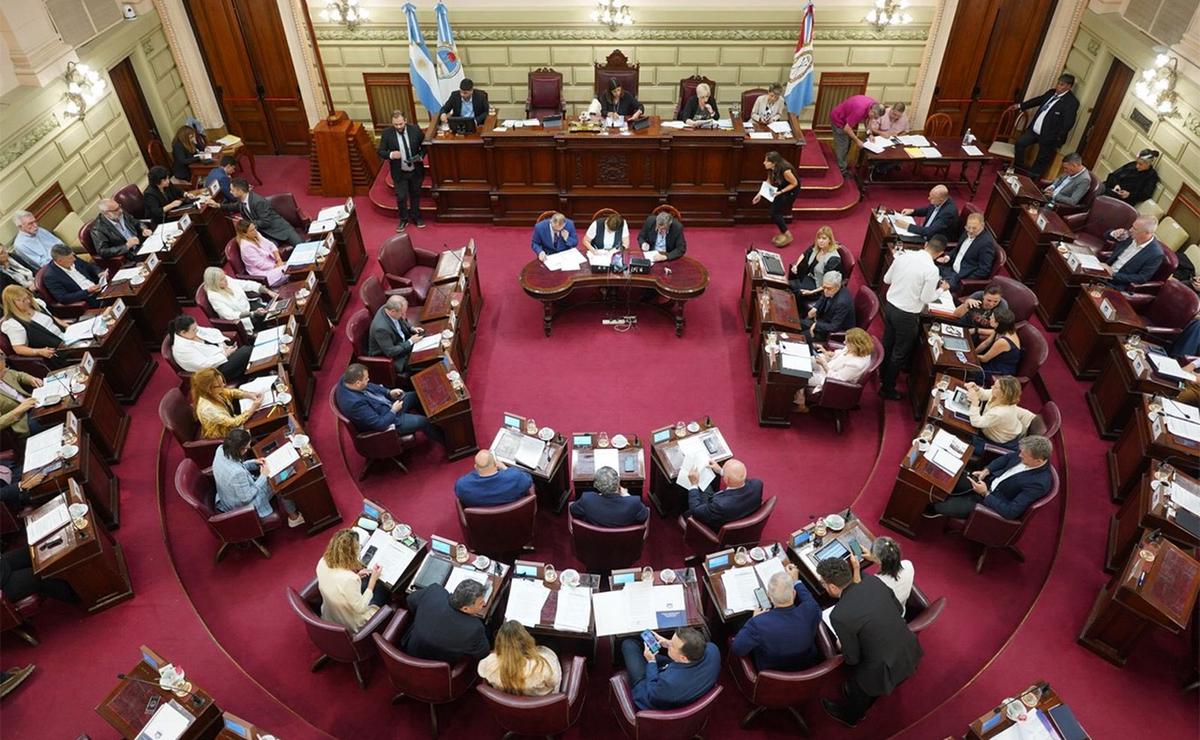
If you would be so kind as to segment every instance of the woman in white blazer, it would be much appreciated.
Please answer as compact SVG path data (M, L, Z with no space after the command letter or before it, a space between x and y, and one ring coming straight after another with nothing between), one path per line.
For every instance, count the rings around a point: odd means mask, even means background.
M278 294L259 282L230 277L220 267L206 267L203 282L206 294L213 311L222 319L232 321L239 320L251 334L267 327L266 312L263 297L274 299Z

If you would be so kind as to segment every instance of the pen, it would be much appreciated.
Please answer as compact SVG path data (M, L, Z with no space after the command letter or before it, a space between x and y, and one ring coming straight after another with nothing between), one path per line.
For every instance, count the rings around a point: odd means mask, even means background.
M1148 571L1142 571L1138 577L1136 586L1139 591L1144 584L1146 580Z

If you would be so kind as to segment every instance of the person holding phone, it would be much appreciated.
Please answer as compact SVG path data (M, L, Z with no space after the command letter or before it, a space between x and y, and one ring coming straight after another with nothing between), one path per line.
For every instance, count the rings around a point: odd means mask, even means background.
M377 564L366 566L359 557L359 537L352 529L347 528L337 532L330 541L316 567L318 586L322 599L321 618L343 625L352 632L360 630L382 606L389 602L391 593L387 586L380 581L381 567Z
M720 654L717 646L708 641L702 632L692 627L681 627L670 640L651 630L641 638L626 638L620 644L635 706L640 710L657 709L671 709L685 706L707 693L715 684L720 672ZM655 652L648 646L656 640L660 648Z
M770 609L758 609L736 635L731 648L735 656L751 655L756 670L799 671L817 664L822 658L816 643L816 636L820 619L820 609L814 597L800 579L797 566L788 562L786 572L773 574L767 585L766 594L770 604Z

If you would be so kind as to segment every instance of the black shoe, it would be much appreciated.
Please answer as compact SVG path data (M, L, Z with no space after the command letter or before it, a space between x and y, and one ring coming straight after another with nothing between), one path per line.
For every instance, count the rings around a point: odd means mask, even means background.
M894 390L880 390L879 394L883 399L895 401L902 400L905 396Z
M821 703L823 710L837 721L850 728L854 728L858 723L857 721L851 721L846 715L841 705L828 699L822 698Z
M406 231L407 224L407 220L402 219L397 226L395 232L400 233Z
M426 227L426 224L420 219L416 219L413 223L415 224L417 228L422 229Z

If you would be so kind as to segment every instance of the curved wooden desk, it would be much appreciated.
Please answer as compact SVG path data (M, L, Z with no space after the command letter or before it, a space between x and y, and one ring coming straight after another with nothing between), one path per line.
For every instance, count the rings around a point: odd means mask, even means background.
M532 260L521 270L520 284L528 295L544 304L544 330L547 337L551 334L553 320L556 315L570 308L597 303L615 305L624 300L625 293L631 301L662 311L674 319L676 336L681 336L684 328L684 306L686 302L703 294L709 282L708 269L696 259L686 256L671 261L654 263L649 273L641 274L619 273L593 273L586 262L575 271L553 271L547 268L537 259ZM597 293L581 300L570 301L576 290L600 289ZM654 290L666 303L642 300L643 291ZM640 256L639 249L628 250L629 256Z

